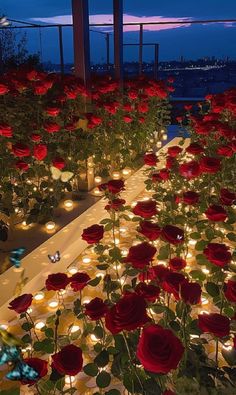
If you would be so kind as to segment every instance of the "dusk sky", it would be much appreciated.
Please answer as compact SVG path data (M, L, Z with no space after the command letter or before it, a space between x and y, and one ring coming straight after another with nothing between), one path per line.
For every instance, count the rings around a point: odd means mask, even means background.
M187 23L181 26L177 25L168 25L148 26L144 34L144 42L160 43L160 60L177 59L182 55L188 59L194 59L205 56L228 57L236 59L236 51L235 47L236 37L236 24L191 25ZM205 19L236 19L236 0L231 0L124 0L124 22L171 21ZM71 0L0 0L0 14L5 14L9 18L28 21L41 24L50 23L71 23ZM59 62L58 36L55 28L41 29L42 55L42 61ZM90 23L112 22L112 0L89 0ZM92 32L90 36L91 42L91 61L96 62L105 62L105 41L103 35ZM64 28L63 33L65 57L66 62L73 62L72 37L72 28ZM27 30L29 52L38 52L40 48L40 34L38 29ZM136 27L127 27L124 36L124 43L138 43L138 33ZM129 49L124 49L124 60L138 60L138 48ZM144 60L153 61L153 50L149 48L144 50Z

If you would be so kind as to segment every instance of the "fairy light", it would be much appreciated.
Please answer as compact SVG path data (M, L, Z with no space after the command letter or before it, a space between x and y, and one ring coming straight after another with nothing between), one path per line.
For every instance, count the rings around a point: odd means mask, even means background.
M157 148L161 148L162 146L162 142L160 141L159 140L156 144Z
M80 330L80 326L78 325L73 325L70 330L71 333L75 333L79 331Z
M134 214L133 213L129 213L128 215L130 219L134 218Z
M207 275L208 274L210 273L210 270L206 268L204 268L203 267L202 272Z
M97 175L94 179L95 183L96 183L98 184L102 182L102 177L98 176Z
M128 229L128 227L127 227L123 226L125 227L120 227L120 232L122 233L126 233Z
M44 292L41 291L37 293L34 295L34 300L39 301L43 300L45 296Z
M129 176L131 172L131 169L127 168L124 168L122 171L123 176Z
M120 178L120 172L116 171L115 170L112 174L112 178L115 180L121 179Z
M82 259L83 263L87 264L91 262L91 258L88 256L84 256Z
M69 385L75 382L76 379L75 376L65 376L65 384L68 385Z
M40 330L43 328L44 328L45 324L45 322L43 321L37 321L35 324L35 329Z
M30 314L34 311L33 310L30 306L27 310L27 313Z
M50 221L46 223L45 226L47 231L51 231L55 230L55 225L56 227L55 222L51 221Z
M133 201L131 204L132 209L133 208L137 205L137 201Z
M114 243L115 241L115 245L119 245L120 243L120 239L119 238L115 238Z
M162 136L162 140L166 141L168 137L167 134L163 134Z
M56 299L53 299L48 302L48 306L53 309L57 308L59 303Z
M188 258L188 259L193 257L192 253L190 252L189 251L186 257Z
M96 342L99 341L99 337L98 339L93 333L92 335L91 333L90 338L92 342Z
M73 201L69 199L64 201L64 206L66 209L70 209L73 208Z
M101 272L98 272L96 275L96 277L99 277L104 278L105 274Z
M26 220L22 221L22 227L26 227L27 225L26 221L24 221Z
M85 304L89 303L91 301L91 297L85 297L82 299L82 303Z
M121 250L121 254L124 258L125 257L128 255L128 249L126 248L122 248Z
M226 350L227 351L231 351L233 349L232 345L230 341L228 341L224 343L222 347L222 349Z
M1 321L0 324L0 329L7 330L9 326L7 322L5 321Z
M207 305L209 302L207 298L203 297L201 299L201 304L203 305Z
M37 187L33 187L33 191L37 191Z
M195 245L197 241L192 239L189 240L189 245L194 246L195 246Z

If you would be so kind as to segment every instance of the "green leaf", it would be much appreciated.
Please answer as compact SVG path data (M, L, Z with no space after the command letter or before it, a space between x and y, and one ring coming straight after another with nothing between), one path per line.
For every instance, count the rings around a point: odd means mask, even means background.
M100 265L96 265L97 269L101 270L105 270L110 266L107 264L98 264Z
M236 234L232 232L229 233L225 236L231 241L236 241Z
M31 338L29 334L25 334L27 335L24 335L21 339L23 342L27 344L27 343L31 343Z
M52 328L47 328L45 331L45 336L49 338L52 338L54 336L54 332Z
M98 339L102 339L104 334L104 332L103 328L99 325L97 325L94 329L93 333Z
M198 254L197 256L196 254L196 259L198 264L201 265L205 265L209 263L209 262L204 254Z
M166 259L168 258L170 250L170 246L168 244L164 246L162 246L159 250L159 254L157 258L161 260Z
M234 308L232 307L227 307L223 309L224 314L230 318L231 318L235 315Z
M84 373L89 376L93 377L97 376L98 372L98 368L96 364L94 363L90 363L86 365L83 368Z
M96 366L102 367L106 366L109 362L109 355L107 351L108 350L103 350L95 357L94 362L98 365Z
M215 233L213 229L211 228L207 228L205 231L206 238L210 241L213 239L214 239L215 235Z
M96 378L96 383L99 388L104 388L109 386L111 381L111 377L109 373L105 371L103 371L99 373Z
M193 270L188 274L194 279L198 279L196 280L204 281L206 279L206 275L200 270Z
M206 246L208 243L208 241L202 240L201 240L197 242L195 246L195 250L199 251L203 251Z
M32 329L34 325L32 323L24 322L21 327L23 327L21 328L25 331L30 331L30 329Z
M99 284L102 278L101 276L98 276L96 277L92 280L88 282L88 285L95 287L96 286Z
M105 395L120 395L121 394L119 390L115 389L112 389L110 390L106 392L105 391Z
M112 221L111 223L106 224L104 228L105 231L109 231L112 230L113 226L113 225Z
M208 294L213 297L218 296L220 292L219 290L219 286L216 284L212 282L208 282L205 286L205 288Z
M160 387L159 385L154 378L149 378L145 380L144 384L145 394L150 395L161 395L162 392Z
M201 234L197 232L194 232L190 234L190 238L196 240L201 238Z
M20 395L20 388L12 388L8 390L4 390L0 391L0 395Z

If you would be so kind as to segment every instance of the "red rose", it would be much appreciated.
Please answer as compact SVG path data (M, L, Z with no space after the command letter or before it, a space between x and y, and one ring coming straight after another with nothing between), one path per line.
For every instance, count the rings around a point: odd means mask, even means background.
M81 290L86 286L90 279L89 275L86 273L83 272L79 273L80 272L76 273L70 277L69 281L72 289L76 292Z
M105 206L105 209L109 211L110 210L112 209L116 211L119 211L121 207L125 204L125 200L124 199L120 199L118 198L116 199L115 199L111 201L109 201L109 204Z
M159 296L160 292L160 288L156 286L151 284L147 284L144 282L140 282L135 288L135 292L139 295L140 295L146 300L150 302L154 302Z
M217 266L222 267L226 266L230 261L232 257L230 252L229 251L229 247L224 244L216 243L209 243L203 252L209 261Z
M177 273L176 272L174 273L170 272L165 276L163 281L162 284L161 283L163 289L168 293L173 294L176 300L179 300L180 287L186 280L183 274Z
M45 112L50 116L55 117L60 113L60 109L57 107L49 107L45 109Z
M17 157L26 157L30 156L30 148L26 145L23 143L17 143L12 146L12 150L13 154Z
M204 314L198 315L198 325L202 332L205 333L210 333L214 335L215 337L219 337L221 338L229 335L230 329L230 321L227 317L217 313L213 313L209 314Z
M123 117L124 122L127 123L131 123L133 121L132 117L131 117L127 115Z
M203 173L215 174L215 173L219 171L221 167L221 163L220 159L212 157L204 157L200 159L200 168Z
M178 156L182 151L182 150L183 149L178 146L171 146L173 147L169 147L168 150L168 155L174 158Z
M0 84L0 95L3 95L9 92L9 90L7 86L5 84L1 83Z
M107 305L103 302L103 300L97 297L93 299L88 303L86 303L85 308L85 314L88 315L91 320L98 320L105 316L106 313L108 309Z
M53 166L60 170L61 170L65 167L65 163L64 159L63 159L60 157L55 157L52 161Z
M94 125L99 126L102 122L102 118L98 116L92 115L90 120Z
M47 123L45 123L44 126L43 126L45 130L49 133L54 133L59 132L61 128L60 125L56 124L58 123L49 122Z
M39 144L35 146L34 145L33 154L33 155L37 160L42 161L47 155L47 146L43 144Z
M148 153L144 155L144 163L147 165L151 166L155 166L158 160L156 155L153 153Z
M188 179L192 179L197 177L201 174L201 170L198 162L194 161L189 161L191 162L187 162L180 165L179 170L180 175Z
M175 336L171 330L162 328L161 326L152 324L144 328L137 347L137 357L142 364L145 370L155 373L168 374L172 369L176 369L182 357L184 352L184 348L179 338Z
M206 217L210 220L216 222L220 221L224 221L227 217L227 213L223 207L218 205L212 205L208 207L208 208L205 212Z
M175 395L177 394L172 391L170 390L165 390L163 394L164 395Z
M129 104L125 104L123 107L123 110L129 112L133 111L132 110L132 105L128 103Z
M6 124L1 124L0 127L0 136L7 137L12 137L13 135L12 127Z
M39 81L41 82L36 82L35 86L34 87L34 91L35 95L45 95L47 93L48 89L47 85L43 82Z
M163 281L167 275L168 274L170 273L170 270L165 266L161 264L157 264L159 265L153 266L150 269L149 267L148 273L150 277L150 279L158 279L159 282Z
M231 147L232 146L227 145L223 145L217 148L217 154L220 155L227 157L232 157L234 153Z
M109 180L107 184L107 188L110 193L115 194L119 193L123 190L125 189L124 186L124 181L122 180Z
M201 287L198 283L188 282L186 281L181 284L181 289L180 291L182 300L187 304L193 305L198 304L201 302L201 291L202 293Z
M166 159L166 163L165 168L168 169L172 169L176 163L177 163L175 158L171 156L167 156Z
M138 104L137 109L139 113L147 113L149 109L149 107L147 103L145 102Z
M22 171L26 171L30 168L29 167L28 163L27 163L22 160L18 160L15 164L15 167L20 170Z
M162 169L159 171L159 175L161 179L165 181L169 179L170 177L170 171L166 169Z
M138 231L150 240L152 241L157 240L161 233L161 228L156 224L149 221L141 221L139 225L140 225Z
M183 258L179 257L175 257L171 259L170 258L169 263L170 269L174 271L179 271L185 268L186 266L186 262Z
M225 188L222 188L220 191L220 199L221 203L227 206L230 206L236 204L236 193L232 192Z
M156 205L156 201L152 200L147 200L149 201L144 201L138 202L134 208L133 209L133 213L144 218L150 218L155 215L156 215L158 211L157 212Z
M131 263L133 267L137 268L142 269L146 266L149 265L153 258L156 252L156 248L154 247L150 244L146 242L144 242L137 245L130 247L129 252L127 256L124 260L124 262L126 262Z
M40 142L41 140L41 136L39 134L33 133L34 134L30 134L32 135L30 136L32 141L36 142Z
M69 279L65 273L54 273L49 275L45 283L46 289L48 290L52 290L59 291L66 288L70 280Z
M128 92L128 96L129 98L134 100L135 99L138 97L138 93L136 91L132 90L131 90Z
M170 225L166 225L162 230L161 235L165 241L166 241L172 244L179 244L184 242L184 231L176 226Z
M149 321L146 311L146 304L145 299L141 296L134 293L127 293L121 297L119 301L112 307L108 311L105 317L105 321L106 327L112 334L116 334L124 330L131 331L143 326L143 325Z
M73 376L77 375L81 370L83 365L82 350L78 347L72 344L70 344L62 348L62 350L52 356L52 367L56 370L62 375L66 375Z
M186 148L186 152L191 154L194 155L198 155L204 152L204 150L202 146L200 144L196 143L192 143Z
M236 303L236 281L230 280L225 284L225 286L224 293L227 300L232 301L230 302Z
M104 232L104 226L95 224L83 230L82 239L86 241L89 244L99 243L99 241L103 238Z
M33 295L31 294L24 294L20 296L11 301L8 308L12 310L13 310L19 314L20 314L27 311L31 304L33 299Z
M183 202L187 204L192 205L197 204L199 201L199 194L193 191L188 191L183 193Z
M142 124L145 122L145 118L143 117L139 117L138 121L141 125Z
M48 370L47 366L48 362L45 360L44 360L37 358L26 358L22 361L32 368L38 373L38 377L34 380L26 379L21 380L21 384L26 385L26 384L31 385L32 385L37 381L46 375L47 375Z

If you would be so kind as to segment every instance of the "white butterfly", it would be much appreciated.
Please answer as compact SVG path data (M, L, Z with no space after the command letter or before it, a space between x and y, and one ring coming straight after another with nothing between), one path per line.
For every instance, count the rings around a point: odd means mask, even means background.
M51 263L55 263L59 261L60 261L61 257L60 258L60 253L59 251L55 251L57 252L53 255L50 255L49 253L48 257L51 262Z
M52 176L52 178L55 180L59 180L60 178L62 182L67 182L73 177L74 173L67 171L63 172L55 167L53 166L51 166L50 169Z

